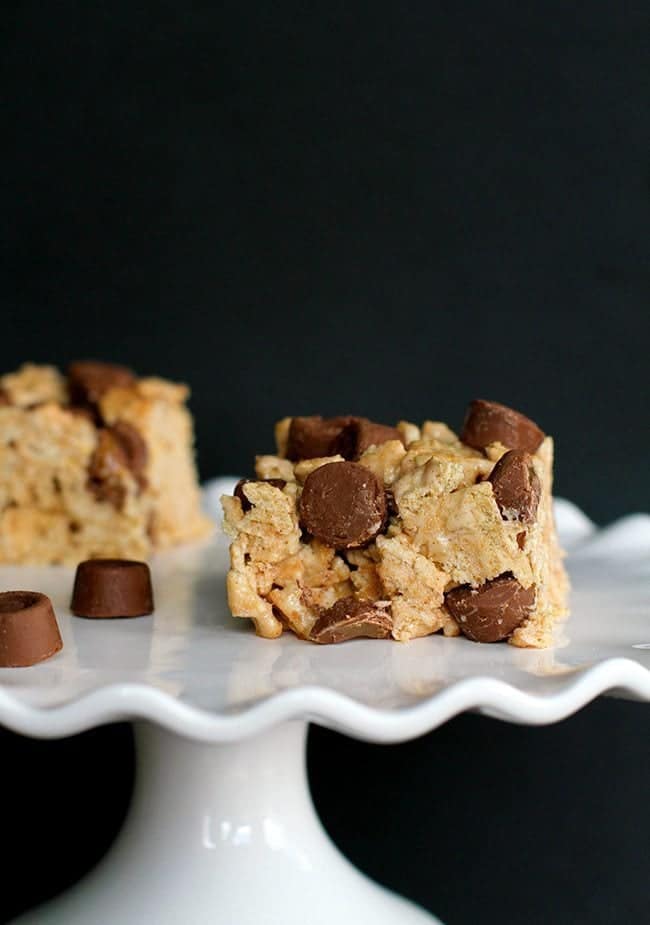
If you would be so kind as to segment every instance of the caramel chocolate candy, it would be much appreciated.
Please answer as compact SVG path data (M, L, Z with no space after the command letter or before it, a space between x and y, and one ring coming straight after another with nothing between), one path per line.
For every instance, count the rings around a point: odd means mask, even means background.
M334 442L345 426L354 419L350 416L342 417L324 418L320 416L292 417L289 429L286 455L289 460L296 461L335 455L332 449Z
M121 476L122 471L129 468L129 460L121 443L110 429L103 429L98 432L98 442L89 464L88 473L87 488L95 497L99 501L106 501L110 503L118 510L122 509L126 495L126 489Z
M534 521L539 503L541 492L540 481L534 469L532 456L524 451L510 450L496 464L489 478L493 488L494 497L504 519L530 523Z
M134 373L126 367L98 361L78 361L71 364L68 369L68 385L71 403L77 405L95 407L106 391L113 387L129 387L137 381Z
M396 428L376 423L365 418L355 418L346 425L332 444L331 455L339 454L348 460L357 460L370 446L382 444L390 440L401 440L399 432Z
M41 593L28 591L7 591L0 594L0 667L26 667L42 661L52 656L62 648L63 644L50 598Z
M392 630L392 620L386 608L379 607L371 601L359 600L352 595L338 601L320 615L312 630L310 637L314 642L324 644L337 643L358 637L377 638L389 638Z
M246 495L243 489L245 485L258 482L262 482L269 484L282 490L286 484L286 480L278 478L260 479L240 479L237 483L234 490L233 495L240 500L243 512L245 513L251 509L252 504Z
M141 490L146 486L146 478L144 474L148 458L148 452L144 440L135 428L126 422L118 421L114 426L98 430L98 443L90 461L87 487L99 501L109 501L118 511L122 508L126 495L126 489L120 474L125 469L130 469Z
M70 610L77 616L96 618L135 617L151 614L154 609L153 594L149 566L144 562L116 559L91 559L80 563L77 567Z
M148 451L146 443L137 429L127 421L117 420L108 430L116 439L122 449L129 468L141 487L146 485L145 471L148 463Z
M525 620L535 603L535 590L534 585L525 590L513 576L502 575L481 585L475 589L470 586L461 586L446 593L445 602L447 609L458 625L463 634L473 641L486 643L497 642L506 638Z
M383 529L386 521L386 499L383 486L371 470L357 463L345 461L325 464L311 472L305 481L299 504L299 519L302 528L328 546L338 549L360 547L367 543Z
M502 404L483 400L476 400L470 403L465 419L461 436L462 442L476 449L482 449L491 443L498 441L508 448L527 451L534 454L545 437L542 430L531 420L520 413Z

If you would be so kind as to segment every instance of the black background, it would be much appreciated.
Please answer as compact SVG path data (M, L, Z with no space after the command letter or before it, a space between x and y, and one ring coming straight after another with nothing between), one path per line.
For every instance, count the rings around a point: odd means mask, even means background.
M17 3L5 5L2 20L1 369L11 369L24 359L60 363L82 355L108 359L192 383L202 476L248 470L254 452L271 447L272 422L283 414L360 412L382 420L440 418L459 425L467 399L480 395L519 406L558 439L557 488L600 523L648 506L649 187L650 17L647 3L460 3L362 4ZM344 850L365 869L436 911L448 922L646 922L649 893L648 708L604 700L558 727L525 730L466 715L417 742L389 749L367 746L315 729L309 746L313 788L324 821ZM104 849L126 809L132 765L128 727L114 727L60 743L34 743L3 733L4 843L14 845L3 876L0 915L6 917L76 878ZM342 788L340 767L349 781L362 774L365 787Z

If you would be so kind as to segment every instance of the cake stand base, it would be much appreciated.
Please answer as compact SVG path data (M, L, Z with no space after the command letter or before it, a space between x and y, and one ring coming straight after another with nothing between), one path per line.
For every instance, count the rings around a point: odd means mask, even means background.
M319 822L309 794L305 758L307 723L293 720L247 740L219 745L200 744L147 723L136 723L137 775L132 805L124 827L107 855L93 871L66 894L18 919L14 925L88 925L92 923L128 925L305 925L440 925L439 920L377 885L354 868L336 849Z

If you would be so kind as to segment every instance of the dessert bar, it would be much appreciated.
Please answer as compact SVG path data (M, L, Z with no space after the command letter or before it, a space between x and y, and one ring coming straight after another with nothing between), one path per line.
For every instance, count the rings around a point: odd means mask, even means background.
M232 615L252 619L258 634L272 639L286 630L317 643L334 643L360 636L404 641L438 632L482 642L506 640L520 647L545 647L552 643L555 624L567 615L568 584L555 531L552 506L553 441L529 417L496 402L477 400L470 404L459 437L444 423L426 420L421 427L402 421L395 428L354 416L285 418L276 425L276 454L256 457L255 478L240 480L232 496L224 496L225 529L232 538L227 590Z
M154 550L207 535L212 527L202 513L193 452L193 423L185 404L189 388L157 378L140 378L124 367L86 360L71 365L65 375L50 366L26 364L16 372L0 376L0 563L76 563L87 558L146 558Z

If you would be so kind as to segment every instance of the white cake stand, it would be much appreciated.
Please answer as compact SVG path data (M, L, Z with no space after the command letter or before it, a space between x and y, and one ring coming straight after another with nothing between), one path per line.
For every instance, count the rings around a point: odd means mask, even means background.
M312 646L287 635L273 642L256 638L247 622L230 619L223 594L228 542L219 534L208 544L158 556L153 567L157 606L153 617L114 621L89 621L71 617L68 608L73 572L62 568L1 568L0 588L41 589L53 598L65 643L60 655L34 668L0 670L0 722L16 732L45 739L68 736L107 722L135 721L138 764L135 793L128 819L114 846L95 870L66 894L19 920L22 925L101 923L173 925L332 925L424 925L438 920L368 880L341 856L323 831L311 802L305 768L305 739L309 721L373 742L395 743L419 736L470 708L518 724L546 724L565 718L605 691L650 701L650 517L637 514L599 532L573 505L558 502L558 518L574 585L572 615L563 641L551 651L518 650L506 645L480 646L466 640L431 637L406 644L370 640L329 647ZM210 509L232 479L210 484L205 495Z

